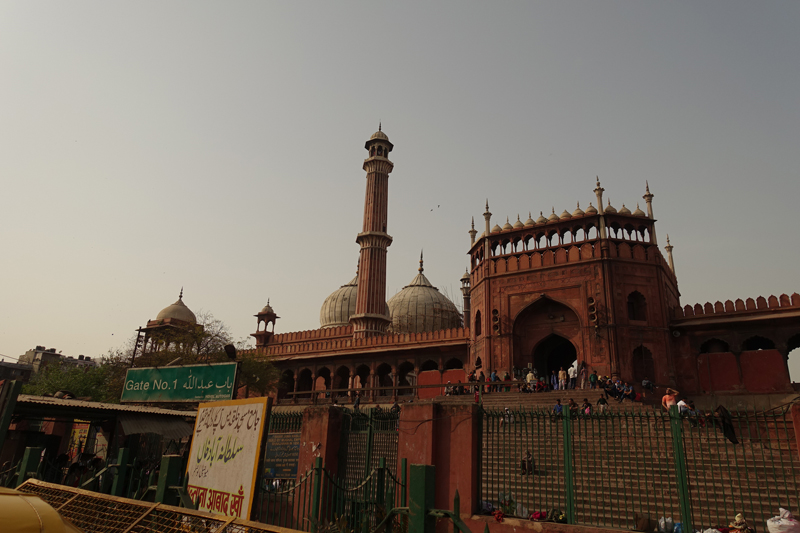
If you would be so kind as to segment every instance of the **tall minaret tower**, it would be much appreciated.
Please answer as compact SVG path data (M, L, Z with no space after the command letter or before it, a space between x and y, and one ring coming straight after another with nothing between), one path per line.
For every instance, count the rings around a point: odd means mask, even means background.
M367 173L367 180L363 227L362 232L358 234L356 241L360 246L360 265L358 277L358 287L355 314L351 316L350 321L354 328L354 338L363 338L384 334L392 319L387 315L386 298L386 255L393 238L387 234L388 202L388 178L393 169L393 163L387 158L394 146L380 129L366 142L365 147L368 151L368 157L364 162L363 168Z

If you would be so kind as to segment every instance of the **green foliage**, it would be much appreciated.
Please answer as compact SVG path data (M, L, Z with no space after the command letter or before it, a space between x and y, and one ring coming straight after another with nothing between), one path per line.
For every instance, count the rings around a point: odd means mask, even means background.
M95 367L81 367L69 365L61 362L57 362L43 366L38 373L34 374L30 382L24 385L22 390L23 394L42 395L52 395L59 391L68 391L78 398L86 398L97 401L118 403L120 395L122 383L120 379L118 392L111 386L115 376L118 371L113 364L101 364Z
M135 358L135 367L164 366L177 360L174 364L183 365L231 361L223 349L226 344L235 344L240 354L236 359L242 363L239 370L239 386L247 386L249 393L265 395L276 387L279 377L278 371L272 364L249 353L240 353L248 349L246 338L234 343L232 336L224 323L216 319L209 313L200 313L197 320L202 327L174 336L170 346L155 353L137 354ZM80 368L61 363L54 363L44 366L23 388L23 394L42 395L52 395L61 390L69 391L76 397L111 403L119 403L127 370L130 366L135 342L133 337L125 347L112 350L101 358L99 366Z

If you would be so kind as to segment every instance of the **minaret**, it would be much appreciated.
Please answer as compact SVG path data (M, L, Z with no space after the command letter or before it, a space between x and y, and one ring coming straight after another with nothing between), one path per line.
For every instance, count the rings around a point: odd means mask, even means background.
M647 210L647 214L649 219L654 220L654 216L652 206L652 200L654 196L649 189L649 184L646 180L646 192L643 198L646 202ZM651 234L652 233L651 237L653 244L657 244L657 242L654 225L653 223Z
M600 215L600 224L599 231L601 240L606 238L606 230L605 221L603 215L603 197L604 187L602 189L598 175L596 183L596 187L593 192L596 194L596 198L598 205L598 215Z
M483 215L485 220L485 231L484 235L487 237L491 234L490 227L490 223L492 214L489 210L488 202L488 198L486 201L486 205L485 209L486 209Z
M476 229L475 231L474 221L474 217L472 217L471 228L468 233L469 233L471 241L471 245L474 245L476 239L477 231Z
M367 183L363 224L362 232L357 235L356 242L361 246L359 264L358 287L355 314L351 316L350 321L354 328L354 338L363 338L384 334L391 320L386 311L386 253L393 239L387 234L388 204L388 178L393 169L393 163L387 157L394 147L379 125L379 130L366 142L365 147L368 151L368 157L364 162L363 168L366 172Z
M672 251L674 247L670 244L670 240L668 234L667 235L667 244L665 247L665 249L667 253L669 266L673 273L674 274L675 274L675 270L673 258Z

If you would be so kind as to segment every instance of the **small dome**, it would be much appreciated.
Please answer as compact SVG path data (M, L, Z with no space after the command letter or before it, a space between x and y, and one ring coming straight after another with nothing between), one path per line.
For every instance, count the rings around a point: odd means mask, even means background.
M455 305L435 287L430 282L423 274L422 262L420 262L419 274L406 286L391 298L387 303L392 321L391 330L396 333L414 333L434 331L453 328L462 326L462 319Z
M348 325L350 317L355 313L357 294L357 288L358 276L356 275L352 280L335 291L325 299L320 312L320 328L326 328L344 326Z
M387 135L381 131L380 127L379 126L379 130L373 134L370 138L370 140L381 139L379 140L384 140L388 141L389 140Z
M464 275L462 275L461 280L463 283L464 281L469 282L470 280L470 276L467 270L466 269Z
M598 212L596 208L592 206L591 201L585 213L587 215L594 215Z
M504 224L502 229L505 231L512 230L513 228L513 227L509 222L507 217L507 222Z
M577 207L577 208L572 214L573 217L584 216L584 212L580 207L578 202Z
M631 214L634 216L646 217L647 215L639 208L639 204L637 202L637 205L636 210Z
M529 211L529 216L527 220L525 221L524 225L527 226L532 226L536 224L536 222L531 218L531 214Z
M608 204L604 211L604 213L609 214L615 214L618 212L617 211L610 203L610 198L608 201Z
M621 209L619 210L619 214L628 215L632 214L631 213L631 211L623 204Z
M514 230L515 229L519 229L524 227L524 225L520 220L519 214L517 220L513 225Z
M194 314L182 301L182 289L178 301L166 307L159 312L155 320L160 320L173 319L182 321L193 325L197 324L196 316Z
M554 208L552 209L552 213L547 219L548 221L555 222L559 220L559 216L554 213Z
M536 223L539 224L543 224L547 223L547 220L544 216L543 218L543 214L540 210L540 216L537 218Z
M275 313L268 300L268 302L262 309L259 314L266 314L268 313L275 314Z
M559 218L563 220L564 219L568 219L572 218L572 215L566 210L564 210L560 216Z
M491 230L492 233L498 233L502 231L502 228L498 225L496 224Z

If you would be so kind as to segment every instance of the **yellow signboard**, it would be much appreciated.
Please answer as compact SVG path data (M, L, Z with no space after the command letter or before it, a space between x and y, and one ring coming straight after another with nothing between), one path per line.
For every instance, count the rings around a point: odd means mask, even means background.
M188 492L193 501L199 503L198 509L230 517L248 519L257 485L259 452L261 448L267 411L267 397L206 403L201 403L198 410L187 469L188 481Z

